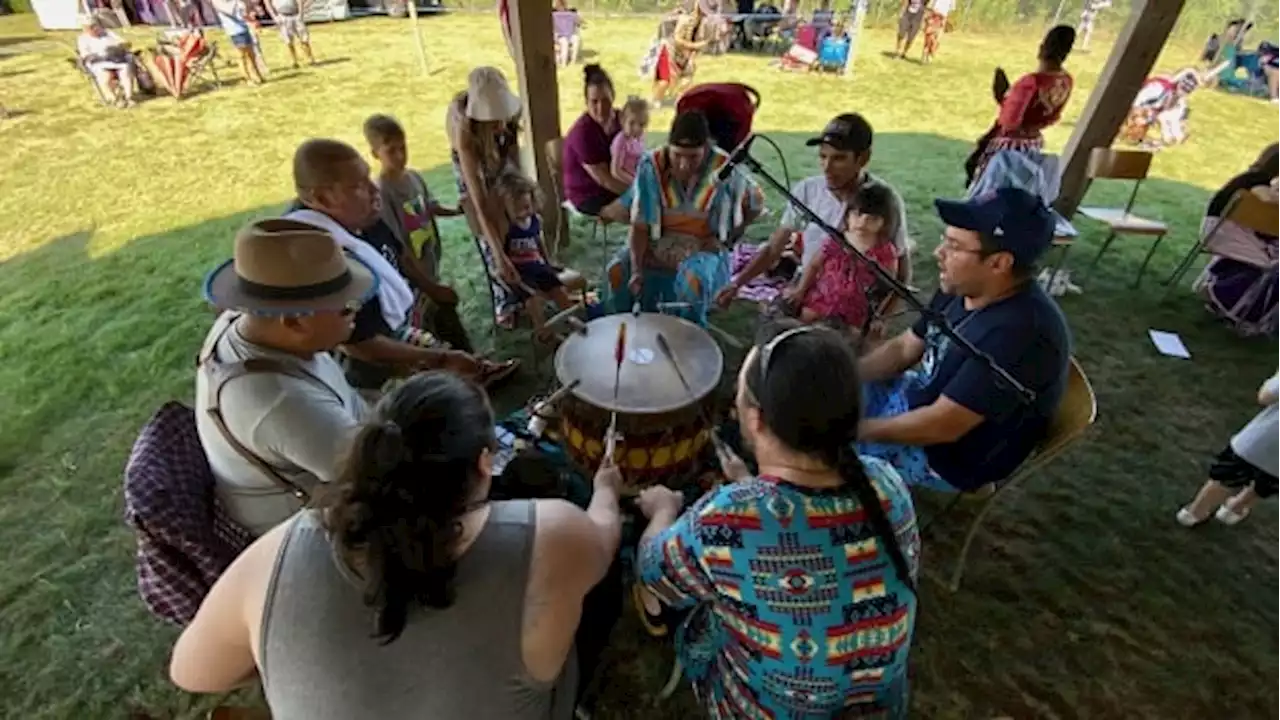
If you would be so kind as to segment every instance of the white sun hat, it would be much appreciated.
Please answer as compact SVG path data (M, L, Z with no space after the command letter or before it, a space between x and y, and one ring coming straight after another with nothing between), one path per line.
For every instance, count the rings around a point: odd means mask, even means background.
M511 92L506 78L498 69L491 67L478 67L471 71L468 78L467 105L465 109L467 117L472 120L484 122L491 121L510 121L522 112L522 104L520 98Z

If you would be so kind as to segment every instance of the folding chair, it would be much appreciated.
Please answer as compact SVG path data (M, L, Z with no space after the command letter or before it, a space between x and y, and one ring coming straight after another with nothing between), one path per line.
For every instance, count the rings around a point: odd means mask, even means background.
M556 194L555 200L563 211L567 212L571 220L575 222L587 221L592 224L590 242L593 246L599 233L602 237L601 245L605 260L602 266L607 265L609 257L609 224L597 216L589 215L578 210L571 202L564 198L563 185L563 138L554 138L546 142L544 150L548 168L553 177L553 184ZM569 238L560 236L562 227L558 226L556 233L555 252L559 252L560 248L570 246Z
M165 87L175 99L181 99L189 89L202 80L207 70L212 77L211 81L215 88L221 88L221 81L217 74L216 61L218 57L217 44L207 38L201 30L169 29L158 35L154 52L154 64Z
M1110 148L1094 148L1091 153L1087 173L1088 183L1085 189L1086 194L1095 179L1133 180L1135 184L1124 208L1080 207L1077 212L1089 218L1107 225L1110 233L1089 267L1095 266L1117 235L1138 235L1155 237L1141 265L1132 287L1138 287L1147 266L1158 246L1169 230L1167 225L1161 221L1148 219L1133 214L1132 209L1143 180L1147 177L1153 156L1150 152L1131 150L1114 150Z
M1232 196L1221 216L1194 244L1175 270L1166 281L1165 299L1193 264L1196 256L1205 251L1257 266L1267 267L1276 261L1261 250L1261 242L1257 243L1259 249L1254 252L1252 247L1237 247L1238 243L1228 243L1227 233L1218 234L1228 221L1248 230L1273 237L1280 234L1280 206L1276 203L1266 202L1246 189L1241 189Z
M497 285L510 294L512 290L507 283L493 272L490 265L486 260L484 241L478 236L472 235L473 241L480 260L485 272L485 278L489 286L484 287L481 291L487 294L490 301L491 311L490 315L495 338L502 327L498 322L496 303L491 285ZM581 273L566 267L561 269L558 275L561 282L570 293L577 292L586 293L587 281Z
M1090 426L1094 423L1097 415L1097 402L1092 386L1075 358L1070 359L1067 387L1046 436L1035 450L1011 476L995 486L989 485L976 491L958 494L938 515L944 514L953 508L962 500L968 498L981 503L981 507L971 522L955 566L947 583L950 592L958 591L964 572L968 554L979 529L994 504L1013 489L1023 485L1030 476L1056 458Z
M94 90L97 97L102 105L108 107L113 107L116 101L116 97L118 93L118 88L103 88L80 55L78 53L73 57L66 60L85 78ZM109 90L111 94L110 98L108 95Z

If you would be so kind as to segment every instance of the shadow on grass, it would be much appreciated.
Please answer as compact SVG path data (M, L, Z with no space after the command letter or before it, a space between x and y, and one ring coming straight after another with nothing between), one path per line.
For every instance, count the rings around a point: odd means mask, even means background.
M1172 523L1172 511L1199 485L1205 461L1249 415L1256 382L1275 369L1274 344L1240 340L1216 324L1186 292L1164 305L1155 282L1133 291L1127 287L1147 246L1121 238L1079 295L1062 301L1075 335L1076 353L1098 392L1101 409L1098 427L1015 498L994 510L975 548L963 591L955 597L924 583L912 665L914 714L921 717L1263 717L1276 705L1274 607L1258 587L1276 587L1275 509L1265 506L1244 527L1186 532ZM229 255L235 230L251 219L277 213L286 201L132 240L116 251L94 256L91 230L55 240L0 265L0 391L10 411L0 417L0 494L0 538L11 546L0 582L11 630L5 646L24 658L25 678L0 672L0 689L15 714L106 718L131 705L161 716L193 714L210 703L174 691L162 672L172 634L143 612L132 583L132 537L120 526L115 488L137 426L165 399L192 395L192 357L211 322L198 291L203 274ZM905 195L915 251L917 285L932 287L935 270L930 254L942 227L932 212L933 197L959 195L968 143L932 135L880 133L871 168ZM628 612L615 635L606 667L599 718L659 720L692 717L696 711L687 689L662 706L649 699L667 678L670 651L642 636ZM462 220L446 220L444 276L460 291L463 317L478 345L531 360L527 331L491 333L483 272ZM1169 222L1174 230L1153 262L1153 274L1168 273L1192 239L1210 190L1153 178L1144 185L1138 210ZM962 511L936 522L925 540L925 563L944 573L963 535L967 513ZM817 172L816 153L802 144L812 133L771 134L783 149L792 183ZM561 260L597 278L606 249L578 227ZM1193 354L1191 362L1161 358L1145 338L1150 326L1180 332ZM552 381L529 364L497 402L509 408ZM743 302L713 321L749 339L755 308ZM448 165L425 172L427 183L451 204L455 193ZM1096 187L1090 204L1123 203L1125 187ZM1084 235L1073 261L1099 246L1102 233L1080 221ZM767 170L780 171L780 162L762 142L754 147ZM80 668L110 666L85 685ZM56 582L26 582L56 566ZM729 350L726 384L742 355Z
M9 36L5 37L0 37L0 48L4 48L12 46L45 40L46 38L39 36Z
M337 58L330 58L319 60L311 67L326 67L350 62L350 57L339 57Z

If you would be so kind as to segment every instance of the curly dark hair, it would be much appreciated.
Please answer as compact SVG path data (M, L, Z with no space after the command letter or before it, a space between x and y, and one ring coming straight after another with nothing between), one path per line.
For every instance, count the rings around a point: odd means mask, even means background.
M479 463L482 454L495 446L493 415L483 391L476 385L448 372L433 372L416 375L381 400L370 422L358 437L345 470L332 493L319 504L326 510L324 524L339 552L362 577L364 602L373 612L373 637L387 644L401 636L411 604L440 609L450 607L455 598L456 546L462 527L459 520L471 507L480 482Z

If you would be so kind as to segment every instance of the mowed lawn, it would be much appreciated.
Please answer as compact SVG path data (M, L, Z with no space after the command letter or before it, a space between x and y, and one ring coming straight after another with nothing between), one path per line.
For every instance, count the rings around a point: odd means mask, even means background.
M88 84L66 64L75 36L42 33L31 16L0 18L0 102L18 115L0 122L0 542L0 695L6 718L190 717L213 704L174 690L165 677L174 631L148 615L135 594L132 535L121 523L121 471L137 428L165 399L192 397L192 358L212 318L198 295L202 274L230 252L233 234L245 221L274 213L290 198L289 158L306 137L336 136L361 146L360 122L372 112L392 112L408 128L413 162L443 197L454 197L443 127L445 105L474 64L512 65L489 14L424 19L430 75L423 77L406 21L372 19L313 27L320 68L285 72L286 52L271 32L262 37L273 76L263 88L235 85L177 102L162 97L125 112L99 108ZM1192 98L1192 141L1158 156L1139 208L1174 228L1140 290L1128 287L1147 242L1120 239L1092 275L1080 276L1103 237L1089 223L1071 262L1086 292L1062 301L1074 330L1078 357L1098 392L1100 421L1083 442L988 519L959 595L925 583L912 663L916 716L932 718L1273 718L1277 702L1276 511L1267 504L1240 528L1180 529L1171 514L1200 484L1208 459L1252 413L1255 386L1277 366L1273 340L1240 340L1209 317L1185 290L1161 304L1159 283L1192 241L1209 194L1278 137L1274 104L1205 91ZM881 56L893 36L880 30L867 33L854 80L781 74L754 55L707 58L700 78L751 82L765 97L755 128L778 139L793 179L816 171L815 155L802 142L836 112L858 110L878 130L872 169L893 182L907 199L921 285L933 284L932 251L940 230L930 199L960 193L960 162L991 121L990 72L997 63L1014 75L1032 67L1040 27L1013 34L947 36L937 63L926 67ZM694 716L687 692L661 705L652 698L666 676L665 652L624 622L617 632L598 718L677 718ZM652 34L653 20L591 19L585 48L613 73L623 95L647 90L634 69ZM472 334L500 353L524 353L524 332L491 338L475 252L460 223L450 221L446 270L463 291ZM1071 59L1078 87L1065 123L1049 132L1050 147L1061 148L1105 61L1104 41ZM945 573L964 534L964 511L930 528L925 563ZM1148 327L1179 332L1193 353L1190 361L1162 358L1149 346ZM560 74L564 127L580 112L580 70ZM578 230L567 259L597 275L603 253ZM1197 47L1171 45L1157 67L1170 71L1194 59ZM531 373L498 401L508 408L546 380ZM1095 188L1091 202L1123 202L1125 187ZM751 313L742 307L718 322L744 330ZM654 117L655 142L671 114ZM764 145L756 145L775 171L781 166Z

